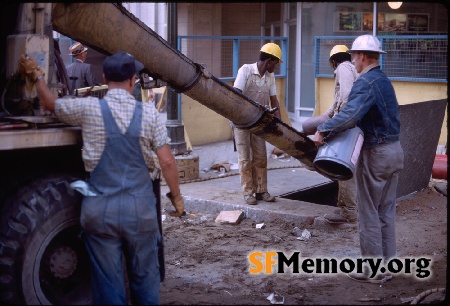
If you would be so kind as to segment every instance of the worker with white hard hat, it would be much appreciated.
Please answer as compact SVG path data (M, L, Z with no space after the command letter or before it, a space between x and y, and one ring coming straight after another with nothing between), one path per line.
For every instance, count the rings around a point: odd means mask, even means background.
M385 54L379 40L371 35L363 35L356 38L348 52L352 55L352 62L360 75L351 89L346 107L336 115L319 126L313 140L319 146L323 144L323 140L357 126L364 132L364 140L356 168L359 233L361 256L365 258L374 258L384 260L385 264L396 256L395 220L396 216L396 192L398 183L399 173L403 168L404 160L404 153L399 141L400 123L397 98L393 87L389 79L380 68L379 60L380 54ZM353 280L375 283L381 283L392 278L392 275L383 270L383 274L372 275L370 270L366 266L363 273L355 274L348 274Z

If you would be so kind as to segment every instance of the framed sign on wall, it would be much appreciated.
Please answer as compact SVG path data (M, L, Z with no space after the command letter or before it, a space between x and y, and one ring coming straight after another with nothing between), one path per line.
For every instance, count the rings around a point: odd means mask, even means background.
M377 30L384 32L387 36L389 33L402 32L429 32L429 26L430 18L428 13L392 14L394 13L378 13L378 25ZM373 31L373 13L369 12L335 12L334 17L334 32Z
M363 13L363 31L372 31L373 29L373 13ZM384 29L385 18L385 14L378 14L378 29L379 31L383 31Z
M361 31L362 29L362 13L358 12L338 12L336 16L337 17L337 21L335 23L335 31Z
M425 32L429 31L429 14L408 14L407 17L407 31L412 31Z
M407 14L386 14L385 18L385 22L384 31L399 32L407 31L406 30Z

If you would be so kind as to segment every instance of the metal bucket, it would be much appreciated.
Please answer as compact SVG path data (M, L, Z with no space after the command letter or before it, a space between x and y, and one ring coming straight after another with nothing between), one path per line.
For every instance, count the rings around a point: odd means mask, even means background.
M358 160L364 138L362 130L358 127L355 127L346 131L336 135L319 147L316 157L313 163L316 170L321 174L333 180L348 180L353 177L355 170L355 166Z

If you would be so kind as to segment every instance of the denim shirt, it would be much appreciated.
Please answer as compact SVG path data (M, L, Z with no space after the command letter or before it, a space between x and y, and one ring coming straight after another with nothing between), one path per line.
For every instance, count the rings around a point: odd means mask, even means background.
M390 81L381 69L377 66L366 73L362 74L355 82L349 95L347 105L337 115L318 126L317 131L325 134L324 140L338 133L357 126L361 128L364 133L364 139L363 148L370 148L385 143L395 142L399 140L400 126L400 119L398 109L398 104L393 86Z

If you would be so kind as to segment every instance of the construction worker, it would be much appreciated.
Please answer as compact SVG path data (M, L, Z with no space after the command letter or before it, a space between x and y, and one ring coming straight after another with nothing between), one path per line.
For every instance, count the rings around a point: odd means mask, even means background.
M334 71L334 100L332 104L324 114L319 116L308 118L302 125L303 132L309 135L313 135L316 131L318 125L323 123L337 114L343 109L347 103L349 94L354 82L359 75L351 61L351 55L347 52L348 48L344 45L335 45L330 52L329 62ZM330 223L336 223L357 222L357 216L356 184L354 176L349 180L338 182L338 209L332 214L325 214L324 219Z
M122 50L104 59L103 76L109 90L102 100L95 97L57 98L46 85L43 71L32 57L22 54L19 64L22 72L35 84L40 101L45 109L55 113L61 121L73 126L81 126L83 138L83 159L86 171L90 173L87 185L90 194L83 197L80 219L83 239L92 263L91 282L94 305L126 305L126 294L122 259L125 255L132 304L137 305L153 305L160 304L159 294L162 259L159 252L162 242L162 234L158 224L157 203L150 174L156 167L155 154L170 191L167 195L176 210L168 213L175 218L184 215L184 201L180 190L177 164L169 145L166 128L153 104L137 101L131 94L135 82L136 74L145 67L130 54Z
M258 200L262 200L268 202L274 202L276 198L269 194L267 187L267 156L265 140L253 134L247 130L233 127L236 146L238 154L238 158L240 178L245 202L250 205L256 205ZM273 73L278 64L282 61L282 53L280 48L277 44L271 43L266 43L260 50L259 60L252 64L244 64L238 71L236 79L234 83L234 87L245 95L264 106L274 109L273 114L281 120L278 100L276 96L276 87L274 73Z
M88 48L78 42L69 47L70 55L74 58L74 62L67 66L66 68L69 79L69 91L71 95L75 95L75 89L87 87L94 86L94 78L91 65L86 63L87 53Z
M359 234L361 257L384 260L384 264L396 257L396 239L395 230L396 208L396 196L399 174L404 165L404 153L399 140L400 126L399 107L395 92L390 80L380 68L379 57L386 52L382 50L380 41L374 36L365 34L355 38L350 51L353 64L360 75L352 87L346 107L332 118L318 126L313 140L318 147L324 144L324 137L332 137L336 134L357 126L364 132L364 140L356 170ZM375 283L382 283L392 278L391 274L383 274L371 275L370 267L364 266L363 273L346 275L357 281Z

